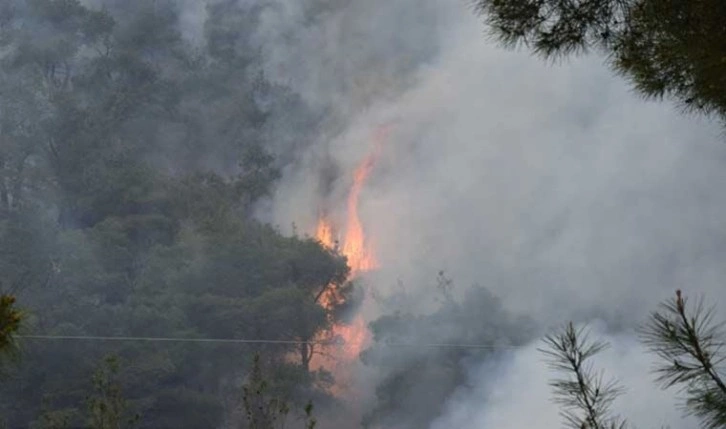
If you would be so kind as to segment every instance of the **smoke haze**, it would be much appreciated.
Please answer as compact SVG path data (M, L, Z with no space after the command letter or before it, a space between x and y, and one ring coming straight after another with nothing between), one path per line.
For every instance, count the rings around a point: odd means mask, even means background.
M512 429L528 427L554 428L562 426L558 408L550 399L551 393L548 383L553 376L541 362L541 355L533 344L507 356L502 361L483 365L475 370L471 377L474 382L471 387L460 389L448 404L444 415L431 425L431 429L460 428L490 428ZM670 393L655 390L648 372L650 361L643 348L631 337L619 335L608 335L600 329L592 332L615 346L598 357L596 364L606 370L606 377L615 377L625 384L627 394L615 402L614 409L629 421L634 427L651 428L672 426L687 429L699 428L696 419L682 419L677 403Z
M292 234L293 227L312 234L321 209L334 214L344 210L353 169L373 148L373 134L382 126L390 126L390 133L360 199L360 217L382 267L367 279L385 301L402 283L407 288L405 307L423 313L431 310L435 288L429 286L441 269L455 279L457 296L470 284L479 284L495 294L512 317L527 316L543 331L569 320L597 325L596 333L614 345L597 363L607 374L620 378L629 393L614 408L639 427L696 427L693 421L680 420L673 393L657 391L648 372L651 362L631 333L654 305L680 287L690 295L706 294L712 302L726 302L726 290L720 283L725 275L726 173L722 131L710 120L682 115L667 103L642 101L595 56L550 66L526 52L505 52L486 39L484 27L467 2L455 0L269 0L209 0L208 5L243 4L259 18L248 48L260 50L264 77L290 89L323 120L312 136L298 135L309 119L285 114L284 106L269 107L275 113L264 131L283 161L283 177L272 200L259 206L257 216ZM481 427L512 428L561 426L547 381L551 376L536 350L538 343L532 342L483 361L465 361L468 378L447 399L439 416L429 424L432 429ZM185 40L192 44L204 43L205 1L183 0L180 14ZM415 359L426 350L399 353L397 367ZM371 303L365 308L369 322L388 310ZM114 7L125 3L118 0L90 0L83 3ZM432 337L425 324L415 336L423 343ZM370 402L375 387L370 379L363 388L369 392L360 402ZM206 164L215 165L232 156L218 154ZM451 340L461 338L452 327ZM492 322L482 313L481 324Z
M719 127L704 119L683 116L668 104L639 99L594 56L550 66L524 52L503 52L487 40L481 23L463 2L433 1L359 2L344 4L315 27L299 27L302 6L286 2L268 16L270 33L259 35L272 44L266 69L279 80L293 83L308 102L330 106L336 120L287 172L273 202L262 215L285 229L294 223L311 232L321 204L342 210L350 178L346 176L371 148L371 135L380 125L391 124L393 131L361 199L361 217L382 264L373 284L384 293L401 281L413 291L414 305L425 308L431 288L422 288L443 268L461 285L477 283L493 291L514 314L530 315L539 326L554 326L572 318L579 323L602 319L614 348L598 362L607 373L622 379L630 393L615 408L643 428L679 421L672 394L657 391L647 370L651 361L628 332L655 304L679 287L722 303L726 297L719 280L725 275L722 262L726 204L719 191L726 180ZM445 413L430 427L555 427L560 421L546 384L549 374L532 344L509 354L504 360L471 366L470 387L459 389L449 400ZM338 167L332 190L321 192L321 178L329 162ZM299 36L279 42L288 31Z

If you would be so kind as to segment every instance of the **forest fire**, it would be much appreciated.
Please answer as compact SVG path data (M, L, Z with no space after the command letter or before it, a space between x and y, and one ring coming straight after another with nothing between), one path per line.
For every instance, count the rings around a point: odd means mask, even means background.
M377 263L370 242L366 239L362 224L359 217L358 210L358 205L361 191L379 155L382 144L380 137L376 139L374 151L365 158L355 171L353 184L350 191L347 202L347 220L346 231L342 246L342 254L346 256L351 270L350 277L355 278L359 273L369 271L377 267Z
M332 226L329 220L322 216L318 221L315 236L323 245L329 248L333 248L335 246L335 242L333 230Z
M366 236L358 211L360 196L362 190L380 154L383 143L388 133L388 127L383 127L376 132L373 151L356 167L353 176L353 182L347 197L346 212L342 240L338 241L336 233L337 229L331 219L324 214L320 216L316 229L316 238L325 246L336 249L347 258L347 262L350 268L349 280L354 280L362 274L378 267L378 263L370 239ZM342 344L333 351L330 358L323 357L314 359L313 365L330 370L339 378L349 376L342 367L346 364L355 361L369 340L369 334L366 322L361 314L357 314L350 323L336 323L332 328L332 337L342 340ZM333 289L321 296L320 301L323 306L328 307L338 302L340 298Z

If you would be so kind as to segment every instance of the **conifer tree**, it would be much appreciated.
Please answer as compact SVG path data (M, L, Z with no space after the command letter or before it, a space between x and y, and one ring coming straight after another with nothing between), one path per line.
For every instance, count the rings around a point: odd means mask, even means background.
M723 363L726 356L722 352L725 337L720 329L721 325L714 322L714 308L705 307L702 298L692 306L688 306L688 301L679 290L676 294L675 298L664 302L657 311L653 312L641 332L644 344L660 359L656 368L657 380L664 388L677 387L685 394L685 409L688 414L698 417L706 428L712 429L726 427L726 387L723 376L724 372Z
M726 2L719 0L684 1L680 0L476 0L476 7L496 40L509 47L524 45L537 54L549 59L590 51L598 51L606 55L611 66L630 81L639 93L649 98L669 97L680 103L685 109L714 114L726 120L726 23Z
M563 375L550 383L554 391L554 401L563 408L561 413L568 427L575 429L626 429L627 422L611 412L612 402L623 393L623 389L616 380L607 380L602 373L595 370L591 361L594 356L607 348L607 343L589 340L588 335L584 328L576 328L570 321L561 332L548 335L544 338L545 347L538 350L546 356L549 367Z
M724 380L724 364L726 357L722 351L725 344L722 324L714 321L714 308L705 306L702 298L690 307L686 298L679 289L674 298L661 303L660 307L649 316L648 320L639 330L642 342L648 350L658 358L654 369L656 380L664 389L677 388L685 394L684 409L686 413L699 419L703 427L709 429L726 428L726 384ZM612 402L623 393L623 389L616 380L605 381L601 372L596 371L591 362L592 357L609 347L606 343L589 341L587 332L582 328L576 329L570 321L561 331L544 337L545 347L539 350L547 357L549 367L565 375L549 383L554 388L555 402L562 407L562 413L568 426L575 429L623 429L628 427L626 421L614 415L611 409Z

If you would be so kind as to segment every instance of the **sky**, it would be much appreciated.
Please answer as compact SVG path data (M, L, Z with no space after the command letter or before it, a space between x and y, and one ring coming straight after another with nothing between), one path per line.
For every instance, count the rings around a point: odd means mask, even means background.
M522 51L506 51L493 44L469 5L455 0L349 2L310 28L300 25L301 8L283 0L259 35L270 47L266 66L270 76L295 87L311 104L333 104L337 123L287 169L265 218L287 231L294 224L311 232L321 204L342 210L354 167L372 148L372 136L378 127L388 124L393 129L361 198L361 217L382 266L375 276L376 288L385 291L401 281L425 300L438 270L445 270L457 285L481 284L499 296L510 311L532 317L541 327L554 327L569 320L593 324L614 347L599 360L600 367L623 380L630 396L615 406L640 427L657 427L668 422L683 428L694 427L692 422L680 421L673 394L657 391L647 370L653 359L642 352L630 329L679 287L689 295L706 295L711 302L726 302L726 288L722 288L726 206L723 131L713 120L683 115L669 102L643 101L595 55L549 64ZM549 402L548 373L533 343L499 361L471 368L470 385L460 389L431 428L560 426L556 407ZM326 162L335 163L340 173L329 192L321 193L321 172ZM489 382L497 376L496 391L487 390Z

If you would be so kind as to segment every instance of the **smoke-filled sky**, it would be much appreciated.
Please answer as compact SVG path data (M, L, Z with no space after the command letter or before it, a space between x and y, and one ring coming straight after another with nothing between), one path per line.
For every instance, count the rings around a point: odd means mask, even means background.
M597 361L598 367L621 381L628 391L614 408L640 428L674 427L688 429L698 427L693 420L681 420L675 393L658 391L648 370L652 362L633 334L633 329L660 302L680 287L690 296L706 295L709 302L726 304L726 290L720 282L726 277L726 150L722 125L711 119L683 115L669 102L642 100L595 55L549 64L524 51L503 51L487 38L485 27L468 0L161 0L179 5L183 34L192 45L204 43L207 4L245 4L250 16L229 15L249 28L239 49L259 49L265 78L301 98L312 113L308 123L295 108L275 110L264 131L284 166L282 179L271 200L260 204L257 216L291 234L295 230L312 233L322 209L334 216L346 210L346 197L355 167L375 149L375 137L383 126L390 130L360 198L361 220L381 267L365 279L384 297L402 284L406 289L407 308L424 313L432 308L436 276L442 270L455 281L455 295L475 283L497 295L513 319L527 315L543 333L570 320L594 326L594 335L613 344ZM429 429L482 428L508 429L561 427L561 420L547 384L551 376L534 341L522 347L503 349L495 360L467 364L469 381L455 390ZM118 14L129 13L125 0L81 0L86 4L118 9ZM225 171L222 158L236 167L236 158L225 153L198 162ZM367 390L373 390L383 368L368 368ZM324 118L315 138L298 135L307 123L317 124ZM365 310L369 322L382 312L371 299ZM401 351L397 357L403 362L418 351ZM429 333L422 327L416 336L424 343ZM255 99L259 104L288 102Z
M346 2L312 25L303 18L307 2L281 1L264 16L266 24L258 36L265 42L268 76L292 85L309 103L333 106L331 127L288 169L272 205L262 216L285 229L293 223L309 231L323 203L333 210L344 206L350 171L373 148L371 137L379 125L392 124L392 134L361 198L362 219L382 265L375 286L384 289L400 280L412 290L429 283L442 268L460 285L478 283L497 294L511 311L529 315L542 326L553 326L571 319L581 322L604 321L599 331L615 345L600 361L602 368L623 380L631 398L618 404L618 410L642 427L658 427L666 423L688 428L693 423L679 422L671 394L657 391L647 371L650 361L627 330L678 287L726 303L726 290L720 283L726 269L723 263L726 211L723 133L714 121L681 115L670 103L642 101L595 56L549 65L525 52L506 52L490 42L470 5L454 0L417 0ZM548 376L534 345L513 352L505 360L470 369L472 386L459 390L433 428L497 427L508 428L560 426L556 407L549 402ZM331 192L322 196L321 178L328 162L337 166L339 174ZM482 387L497 374L496 391Z

